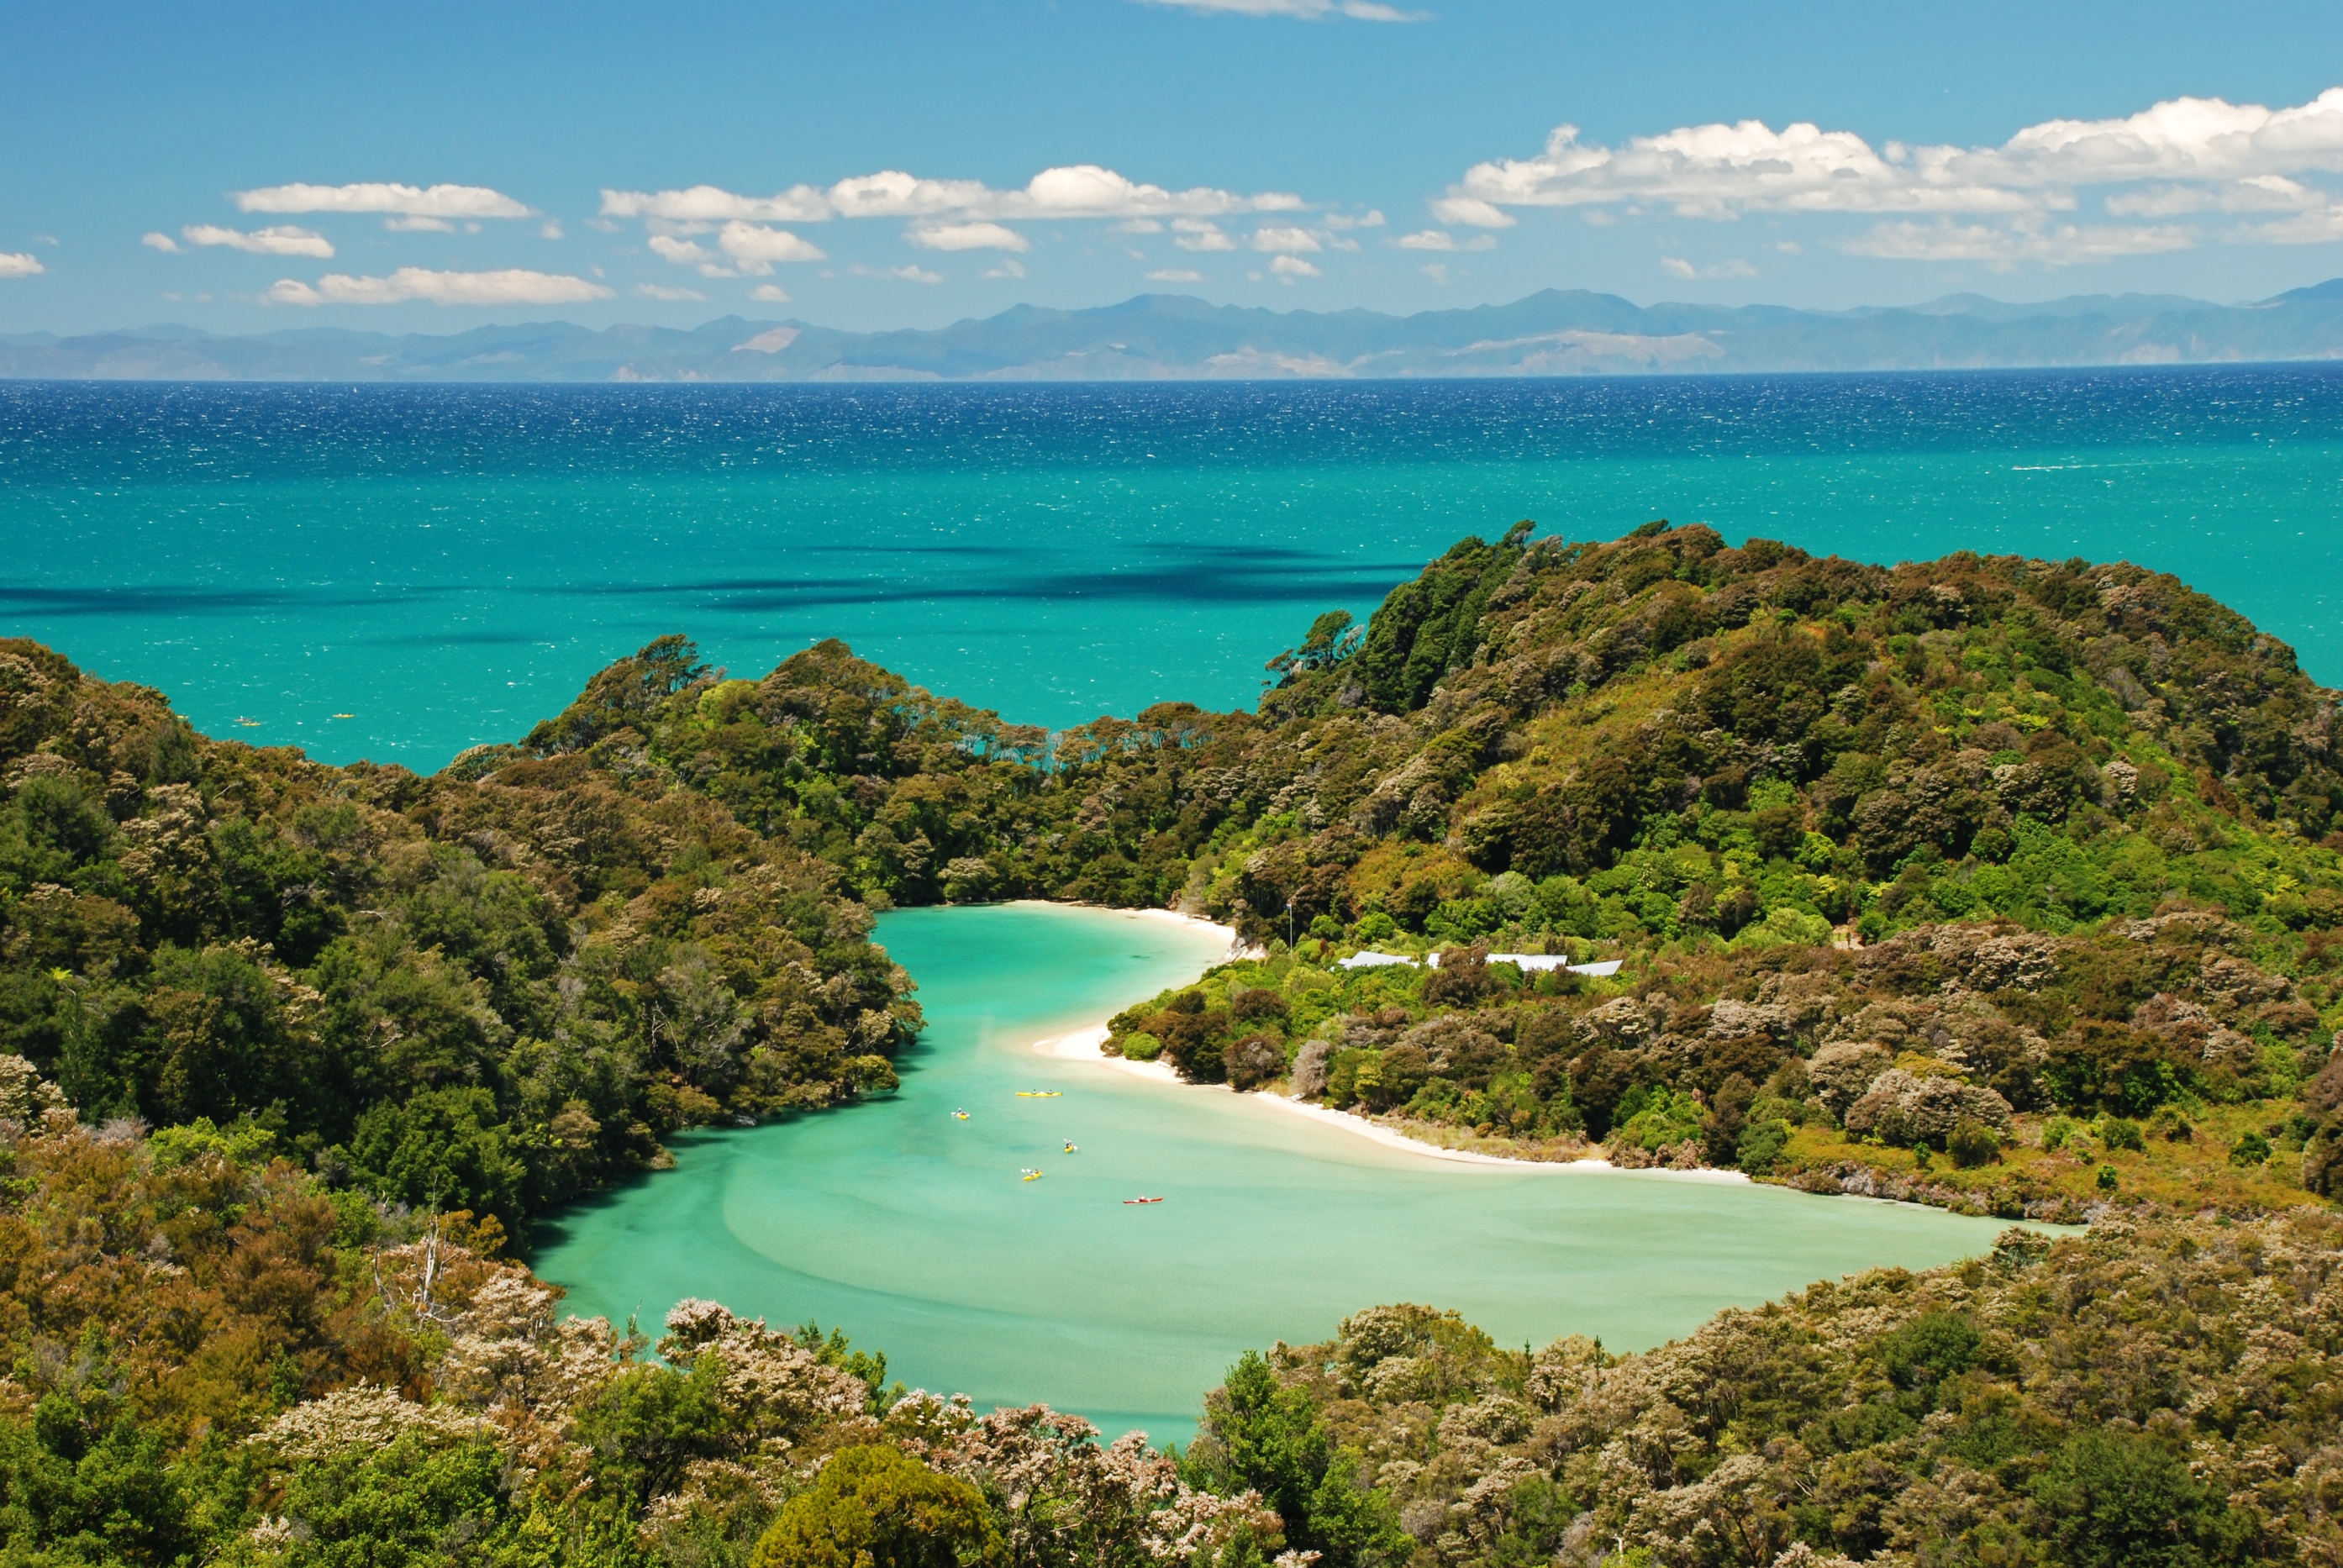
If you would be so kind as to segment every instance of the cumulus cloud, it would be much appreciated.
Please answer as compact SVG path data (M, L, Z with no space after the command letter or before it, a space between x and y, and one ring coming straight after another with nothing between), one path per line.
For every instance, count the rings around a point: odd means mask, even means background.
M383 220L382 227L387 231L394 233L415 232L454 233L457 226L447 219L428 216L410 215L387 217ZM471 226L476 232L478 227L476 224Z
M443 219L517 218L537 216L528 206L491 188L445 184L424 187L393 183L357 183L337 186L296 184L236 192L233 198L240 211L278 214L387 214Z
M890 268L875 268L858 264L847 269L850 276L871 278L911 282L925 285L940 285L944 280L942 275L909 264Z
M1308 229L1297 226L1265 226L1256 230L1250 238L1251 246L1257 251L1291 254L1321 252L1322 246L1317 235Z
M704 301L707 296L694 289L669 286L648 283L638 283L631 291L638 297L670 302Z
M650 193L603 190L600 212L606 217L654 218L680 223L714 223L735 219L758 222L821 222L833 215L824 193L804 184L769 197L742 196L705 184L688 188Z
M336 253L332 246L322 235L294 226L273 226L248 232L210 225L185 226L180 232L188 243L197 246L231 248L253 254L331 258ZM179 247L168 244L166 236L147 236L141 243L151 244L156 238L166 239L166 245L155 248L175 250Z
M718 235L714 251L694 240L663 233L653 233L646 242L654 254L671 263L696 266L702 275L712 278L770 275L775 263L826 260L826 253L792 233L737 219L727 222Z
M822 261L827 256L823 251L792 233L739 220L728 222L718 236L718 246L742 273L767 274L774 263Z
M1290 254L1282 254L1275 256L1271 265L1271 270L1282 282L1290 283L1303 277L1316 278L1322 276L1320 268L1297 256Z
M1850 247L1859 254L1917 258L2066 261L2187 246L2204 236L2169 224L2053 223L2097 194L2108 218L2159 219L2197 215L2286 215L2219 231L2222 239L2277 241L2329 232L2321 216L2343 205L2317 177L2343 175L2343 86L2299 106L2278 109L2211 98L2177 97L2120 119L2046 121L2022 129L1997 147L1873 144L1855 133L1799 122L1776 130L1757 120L1686 126L1608 146L1583 142L1576 126L1557 126L1537 156L1475 164L1431 206L1440 223L1492 228L1510 226L1519 207L1619 209L1725 220L1754 212L1893 216Z
M1074 165L1044 169L1021 189L999 190L974 180L938 180L891 170L843 179L823 190L803 184L769 197L739 196L709 186L650 193L604 189L602 216L656 220L675 225L709 225L727 220L809 222L858 217L953 217L963 221L1095 218L1123 219L1293 210L1303 205L1296 195L1272 192L1245 195L1205 186L1179 191L1133 180L1099 165Z
M610 297L612 289L579 277L520 269L474 272L436 271L413 266L398 268L387 277L327 274L314 286L294 279L281 279L263 296L267 302L308 307L334 304L387 305L422 301L440 305L569 304Z
M149 232L141 236L140 245L167 254L178 254L181 248L172 236L159 232Z
M1495 246L1496 241L1493 235L1483 234L1461 242L1444 230L1427 229L1396 237L1389 243L1404 249L1442 252L1489 250Z
M1202 14L1229 14L1253 16L1282 16L1315 20L1341 17L1371 22L1399 23L1428 20L1426 13L1409 12L1373 0L1143 0L1149 4Z
M0 252L0 277L18 277L40 275L45 270L37 258L30 253L11 253Z
M1003 257L997 266L984 270L979 275L983 278L997 280L1023 279L1027 275L1024 266L1013 257Z
M1179 268L1167 268L1147 272L1145 276L1148 280L1165 283L1194 283L1202 281L1203 275L1194 270Z
M1030 242L1025 236L1001 224L985 221L953 224L934 224L917 226L906 233L905 238L915 246L941 251L988 249L1024 252L1030 249Z
M788 303L790 297L779 286L772 284L762 284L750 290L750 297L760 302L772 303Z
M1688 279L1747 278L1757 276L1756 269L1746 261L1735 258L1704 266L1698 266L1684 257L1664 256L1659 260L1662 269L1678 277Z
M1236 242L1214 223L1202 219L1184 218L1173 220L1174 244L1181 248L1196 252L1233 251Z

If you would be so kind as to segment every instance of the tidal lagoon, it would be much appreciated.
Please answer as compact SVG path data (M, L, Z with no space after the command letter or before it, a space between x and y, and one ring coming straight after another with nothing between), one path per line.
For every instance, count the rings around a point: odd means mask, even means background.
M1037 1053L1031 1047L1193 977L1226 950L1208 929L1143 914L1036 904L900 911L881 918L880 940L919 978L930 1029L901 1067L901 1090L854 1107L751 1129L692 1133L674 1140L678 1165L562 1211L542 1227L534 1267L569 1291L565 1310L655 1326L677 1300L698 1295L783 1324L816 1320L890 1354L890 1376L990 1405L1042 1401L1161 1441L1186 1441L1205 1391L1244 1348L1325 1337L1352 1311L1397 1300L1456 1309L1509 1345L1584 1332L1615 1350L1639 1349L1689 1332L1724 1305L1755 1305L1814 1281L1882 1264L1923 1269L1986 1251L2003 1222L1926 1209L1673 1174L1466 1164L1391 1147L1228 1091L1157 1081L1110 1065Z

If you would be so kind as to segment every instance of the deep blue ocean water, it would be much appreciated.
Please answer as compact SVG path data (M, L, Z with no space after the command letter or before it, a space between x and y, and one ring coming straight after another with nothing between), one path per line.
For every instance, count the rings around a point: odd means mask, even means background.
M684 631L734 673L751 674L829 635L938 690L1054 727L1175 697L1222 707L1253 700L1263 664L1324 608L1366 609L1458 538L1536 518L1544 534L1606 538L1660 516L1886 563L1955 550L2128 558L2177 574L2295 645L2314 676L2343 683L2343 636L2330 608L2343 548L2343 367L1429 383L863 387L278 387L0 383L0 632L42 638L96 673L161 687L206 732L432 769L466 745L516 738L568 699L596 668L665 631Z

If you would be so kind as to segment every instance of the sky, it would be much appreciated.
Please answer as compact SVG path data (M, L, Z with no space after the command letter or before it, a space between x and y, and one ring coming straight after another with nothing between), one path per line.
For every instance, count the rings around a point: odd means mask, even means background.
M226 333L330 326L437 333L520 319L692 326L724 315L861 329L935 326L1024 303L1077 308L1155 290L1276 308L1416 310L1506 301L1548 286L1664 300L1849 308L1975 291L2010 300L2134 291L2248 301L2343 274L2343 27L2330 4L1975 3L1963 5L1472 3L1456 0L857 0L852 4L335 4L0 0L0 332L76 332L175 322Z

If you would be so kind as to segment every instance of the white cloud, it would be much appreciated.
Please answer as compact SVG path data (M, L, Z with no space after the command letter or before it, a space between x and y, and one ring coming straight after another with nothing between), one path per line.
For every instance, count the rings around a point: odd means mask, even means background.
M181 234L194 246L226 247L255 254L331 258L336 253L330 243L318 234L295 226L272 226L248 233L210 225L184 226Z
M986 269L980 274L982 278L998 280L1022 279L1027 276L1025 267L1013 257L1003 257L996 266Z
M2172 225L2051 221L2097 196L2107 218L2165 219L2197 214L2293 216L2209 232L2212 238L2277 243L2333 236L2327 212L2343 205L2330 177L2343 174L2343 86L2298 106L2277 109L2210 98L2175 98L2121 119L2047 121L2023 128L1996 148L1872 144L1858 135L1800 121L1777 131L1756 120L1687 126L1609 146L1583 143L1575 126L1559 126L1536 156L1477 163L1431 207L1440 222L1494 228L1514 221L1509 209L1534 206L1654 211L1722 220L1754 213L1906 215L1843 246L1860 255L1936 260L2036 261L2050 265L2187 247L2208 234Z
M652 193L603 190L601 216L699 225L732 220L820 222L833 217L956 217L965 220L1139 218L1294 210L1303 206L1299 196L1276 191L1244 195L1206 186L1177 191L1133 180L1098 165L1074 165L1044 169L1020 190L998 190L973 180L936 180L891 170L840 180L824 190L802 184L769 198L740 196L707 186Z
M1884 259L1977 262L2002 268L2026 261L2052 266L2185 249L2196 242L2196 231L2184 226L2056 226L2026 224L1999 226L1940 220L1926 224L1907 220L1880 224L1839 246L1849 254Z
M1513 226L1518 220L1491 203L1477 197L1454 195L1452 187L1452 195L1432 201L1430 206L1434 217L1442 223L1495 229Z
M671 236L656 234L649 236L648 245L649 249L663 259L678 265L698 265L705 270L720 265L715 253L693 241L676 238Z
M1686 258L1664 256L1660 260L1662 269L1676 276L1687 279L1747 278L1757 276L1756 269L1745 260L1735 258L1704 267L1696 266Z
M1449 268L1446 264L1435 262L1424 264L1419 270L1436 285L1444 286L1450 282Z
M1497 243L1493 236L1483 234L1461 243L1450 233L1438 229L1428 229L1399 236L1389 243L1404 249L1442 252L1493 250Z
M631 291L639 297L666 301L705 301L707 296L694 289L669 286L648 283L638 283Z
M696 241L655 232L646 241L653 253L674 264L693 266L709 278L769 275L776 262L808 262L827 259L824 252L793 234L735 219L726 223L717 239L717 250L712 251Z
M909 264L890 268L874 268L857 264L848 269L850 276L872 278L913 282L924 285L939 285L944 281L942 275Z
M40 275L45 270L37 258L30 253L11 253L0 252L0 277L15 277Z
M915 246L941 251L960 251L975 249L997 249L1021 253L1031 249L1027 236L999 223L977 221L957 224L932 224L918 226L906 233L905 238Z
M1315 278L1323 276L1318 267L1296 256L1289 254L1282 254L1275 256L1271 265L1271 270L1282 282L1290 283L1298 278L1306 277Z
M563 227L558 220L548 219L540 226L540 237L549 240L560 240L566 237Z
M1214 223L1202 219L1182 218L1173 220L1174 244L1181 248L1195 252L1233 251L1236 243Z
M1141 217L1129 219L1113 226L1111 232L1131 235L1151 235L1163 233L1163 225L1158 220Z
M1429 20L1427 13L1403 11L1374 0L1144 0L1148 4L1206 14L1230 14L1252 16L1283 16L1314 20L1340 17L1375 22L1396 23Z
M579 277L520 269L473 272L435 271L416 267L401 267L387 277L327 274L313 286L295 279L281 279L263 296L267 302L310 307L331 304L385 305L421 301L442 305L569 304L611 297L611 289Z
M602 190L602 216L657 218L679 222L715 223L733 219L769 222L823 221L833 215L824 193L804 184L766 198L736 195L704 184L684 189L647 193Z
M1371 209L1361 215L1327 214L1323 219L1326 228L1336 230L1344 230L1362 227L1379 227L1386 225L1385 216L1378 209Z
M158 232L150 232L141 236L140 245L167 254L179 254L180 246L170 236Z
M385 183L358 183L337 186L296 184L236 192L233 198L240 211L287 214L388 214L433 218L517 218L537 216L528 206L491 188L443 184L427 187Z
M761 275L769 272L772 263L809 262L826 259L826 253L790 232L763 226L739 220L728 222L719 235L718 246L743 272Z
M1165 283L1195 283L1202 281L1203 275L1194 270L1177 268L1167 268L1148 272L1145 276L1148 280Z
M750 297L760 302L772 303L788 303L790 297L779 286L772 284L763 284L750 290Z
M1316 253L1323 249L1320 238L1310 230L1296 226L1270 226L1257 229L1251 237L1250 244L1257 251L1275 253Z

